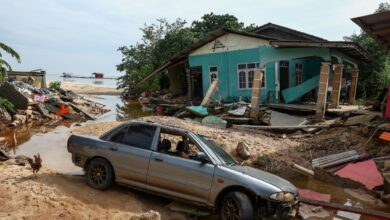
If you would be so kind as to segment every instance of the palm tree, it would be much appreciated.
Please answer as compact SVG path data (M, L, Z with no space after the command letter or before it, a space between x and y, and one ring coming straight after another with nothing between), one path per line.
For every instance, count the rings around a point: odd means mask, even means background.
M11 56L15 58L18 62L19 63L21 62L19 54L10 47L5 44L0 42L0 75L0 79L5 77L5 71L6 69L10 71L12 70L11 66L3 59L2 60L2 55L1 50L5 51L7 53Z

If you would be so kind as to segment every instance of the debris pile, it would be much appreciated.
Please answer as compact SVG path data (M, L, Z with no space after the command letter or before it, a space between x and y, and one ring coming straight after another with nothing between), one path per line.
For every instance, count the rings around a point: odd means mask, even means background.
M69 90L64 90L60 88L55 89L41 88L36 88L26 83L19 81L15 81L11 82L5 82L0 85L0 131L6 127L16 127L26 123L42 124L46 123L53 124L60 122L62 120L71 120L78 121L93 120L98 116L108 111L103 104L91 101Z

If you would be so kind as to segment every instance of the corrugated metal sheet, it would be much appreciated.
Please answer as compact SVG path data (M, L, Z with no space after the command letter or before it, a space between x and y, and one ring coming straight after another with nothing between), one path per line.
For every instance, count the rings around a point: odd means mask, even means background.
M375 39L386 49L390 51L390 11L386 12L384 12L353 18L351 20L361 27L365 32Z

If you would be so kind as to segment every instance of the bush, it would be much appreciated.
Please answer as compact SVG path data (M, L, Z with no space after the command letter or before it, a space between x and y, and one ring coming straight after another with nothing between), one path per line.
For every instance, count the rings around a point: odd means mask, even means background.
M8 111L13 111L14 107L14 105L8 100L0 97L0 106L4 108Z
M61 86L61 82L59 81L54 81L49 83L49 87L50 89L59 90Z

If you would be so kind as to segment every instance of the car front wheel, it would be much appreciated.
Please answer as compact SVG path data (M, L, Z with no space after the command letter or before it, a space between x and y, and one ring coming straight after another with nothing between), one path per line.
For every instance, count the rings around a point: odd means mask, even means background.
M112 186L113 182L114 182L113 177L113 172L111 167L108 161L104 159L100 158L96 158L91 161L88 165L86 175L87 173L87 184L93 188L100 190L105 190Z
M254 219L254 212L252 204L250 199L245 193L239 192L229 192L223 197L222 204L220 211L221 219L226 220L250 220Z

